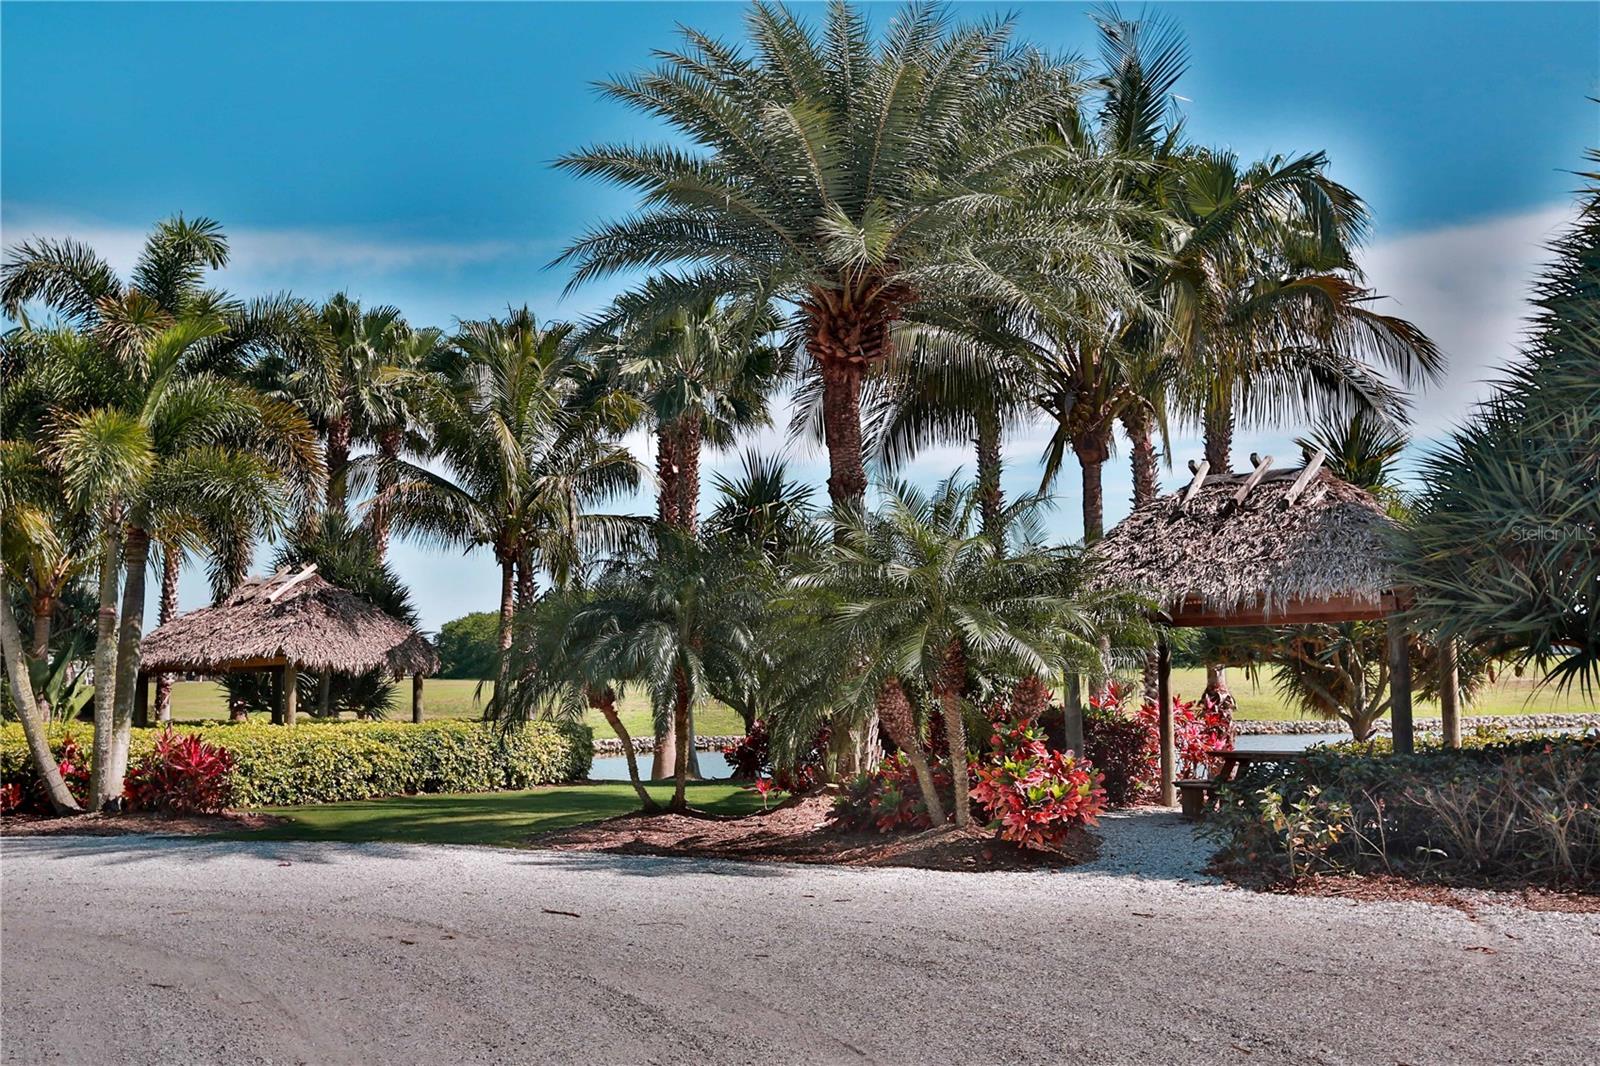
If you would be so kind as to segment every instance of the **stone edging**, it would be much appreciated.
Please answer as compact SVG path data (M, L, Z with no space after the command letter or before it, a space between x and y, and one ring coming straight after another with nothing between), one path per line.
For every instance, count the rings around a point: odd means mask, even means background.
M1480 726L1510 730L1576 729L1600 728L1600 713L1506 715L1462 717L1463 732L1468 732ZM1344 724L1338 721L1311 720L1270 721L1235 720L1235 730L1238 735L1286 735L1340 733L1346 732ZM1443 729L1441 719L1434 717L1414 719L1414 730L1421 732L1439 732ZM1391 723L1385 718L1376 722L1375 731L1386 734L1391 731Z
M696 736L695 741L696 751L720 751L724 748L737 743L743 739L741 736ZM594 742L594 752L596 756L618 756L624 753L620 739L613 737L597 738ZM653 754L655 747L654 737L631 737L635 754Z

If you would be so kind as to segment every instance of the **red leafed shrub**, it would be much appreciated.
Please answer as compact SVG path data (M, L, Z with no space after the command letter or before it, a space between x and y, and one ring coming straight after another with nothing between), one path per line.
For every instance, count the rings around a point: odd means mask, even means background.
M1108 803L1114 807L1133 805L1151 798L1159 780L1159 715L1155 703L1145 701L1137 713L1130 713L1125 706L1129 690L1112 682L1103 692L1090 698L1084 721L1085 755L1102 774ZM1190 777L1198 773L1212 753L1232 746L1234 735L1231 713L1208 698L1201 703L1173 697L1174 735L1178 758L1177 776Z
M882 833L909 832L930 828L932 823L913 770L903 754L898 753L884 759L875 773L858 775L846 784L846 792L836 799L831 818L843 828L854 831L873 830ZM948 811L953 810L953 782L946 762L930 759L930 769L935 787Z
M1113 807L1131 806L1148 797L1159 779L1159 753L1156 736L1140 717L1127 713L1122 705L1126 690L1113 682L1104 692L1090 697L1084 716L1084 755L1101 775L1107 803Z
M825 776L828 745L831 733L825 728L819 732L810 745L799 754L792 767L774 767L770 748L770 735L764 723L758 719L750 732L738 742L722 749L722 753L732 771L732 778L739 780L756 780L770 775L774 786L783 791L794 793L807 791L822 784Z
M1001 839L1032 846L1059 844L1074 826L1092 822L1106 802L1098 776L1088 762L1049 748L1036 715L1048 705L1050 693L1042 684L1023 681L1012 691L1009 704L997 700L989 711L994 727L986 755L968 760L968 770L974 819L988 823ZM885 759L876 772L855 778L836 802L832 818L844 829L888 833L924 830L932 824L913 770L902 754ZM935 787L953 819L953 784L948 761L935 752L928 760Z
M0 814L8 814L20 810L25 800L25 794L21 785L15 782L7 782L0 786Z
M168 728L158 737L151 752L127 773L125 793L130 808L163 810L181 813L215 813L227 806L231 793L228 776L234 761L231 753L191 733L176 733Z
M74 737L69 734L59 740L58 768L68 789L81 805L85 802L89 792L91 769L90 755L81 748ZM50 813L52 809L48 800L43 782L34 775L30 765L27 771L28 781L13 781L4 786L4 794L0 796L0 812L27 811Z
M990 741L990 755L975 766L977 781L972 790L972 799L984 812L1001 839L1028 846L1060 845L1074 827L1094 823L1106 800L1098 772L1086 761L1049 747L1036 718L1029 716L1009 721L997 720Z

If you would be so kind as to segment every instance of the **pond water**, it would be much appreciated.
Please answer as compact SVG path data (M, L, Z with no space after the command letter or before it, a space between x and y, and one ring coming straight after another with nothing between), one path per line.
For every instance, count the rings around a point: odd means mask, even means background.
M628 781L627 761L624 755L594 757L588 778L596 781L609 780ZM725 759L720 752L702 752L698 753L698 761L702 780L724 780L730 776L731 771ZM641 774L649 774L651 756L647 754L637 756Z

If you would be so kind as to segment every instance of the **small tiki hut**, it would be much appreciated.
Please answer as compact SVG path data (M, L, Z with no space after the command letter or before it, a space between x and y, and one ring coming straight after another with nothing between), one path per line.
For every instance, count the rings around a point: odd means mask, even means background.
M386 613L365 598L327 582L312 567L246 580L220 605L189 612L153 630L141 643L141 673L145 676L171 672L218 674L240 671L273 671L277 673L275 721L295 725L298 701L297 676L302 670L319 675L319 712L328 712L329 682L334 673L358 675L380 670L395 678L412 675L412 719L420 723L423 712L423 678L437 671L440 659L430 642L412 627ZM147 717L144 680L139 685L139 718Z
M1388 618L1392 693L1391 718L1396 750L1410 750L1412 743L1410 659L1400 609L1405 598L1390 564L1393 525L1376 497L1322 469L1322 453L1301 468L1273 471L1271 456L1255 461L1251 473L1210 476L1207 464L1191 464L1193 478L1186 488L1137 510L1093 546L1102 565L1098 579L1107 585L1138 590L1157 602L1161 627L1213 627L1302 624ZM1175 758L1169 646L1163 635L1157 649L1163 803L1173 804Z

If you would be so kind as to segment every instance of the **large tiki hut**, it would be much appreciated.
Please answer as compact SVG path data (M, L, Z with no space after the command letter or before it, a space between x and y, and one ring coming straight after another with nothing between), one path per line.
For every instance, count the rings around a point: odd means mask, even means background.
M319 675L319 712L326 713L332 674L360 675L379 670L394 678L412 675L412 720L422 721L424 677L438 671L439 659L432 645L416 630L386 613L364 597L330 584L309 567L245 581L220 605L185 613L153 631L141 641L141 671L145 676L169 672L189 672L214 675L238 671L276 671L279 676L275 719L292 726L297 716L297 676L300 670ZM146 685L139 686L142 719Z
M1322 454L1301 468L1272 470L1270 456L1248 473L1211 476L1205 464L1191 465L1194 475L1187 487L1134 512L1093 548L1102 565L1098 581L1143 592L1159 605L1157 621L1164 628L1287 625L1389 618L1392 699L1391 716L1396 750L1409 750L1412 742L1410 658L1399 612L1404 596L1391 565L1393 524L1376 497L1322 469ZM1169 646L1164 636L1158 646L1162 786L1163 800L1170 805L1174 797L1174 753Z

